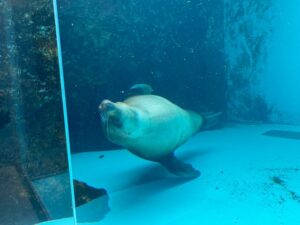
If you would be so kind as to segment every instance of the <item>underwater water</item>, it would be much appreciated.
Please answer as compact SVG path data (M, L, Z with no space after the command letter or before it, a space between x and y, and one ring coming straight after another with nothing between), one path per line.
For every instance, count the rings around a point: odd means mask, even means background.
M146 1L79 1L58 1L58 13L67 105L74 178L105 194L91 199L84 204L76 207L77 223L100 224L168 224L299 224L300 195L299 168L300 157L299 46L297 41L299 34L299 3L295 1L224 1L181 0L164 2L156 0ZM195 114L200 115L203 120L201 124ZM188 119L181 115L188 112Z
M9 190L0 195L0 225L34 224L147 225L213 225L217 224L292 225L300 223L300 43L300 3L296 0L285 1L281 0L174 0L170 1L152 0L45 0L26 3L21 0L0 1L0 48L0 123L0 172L0 190Z

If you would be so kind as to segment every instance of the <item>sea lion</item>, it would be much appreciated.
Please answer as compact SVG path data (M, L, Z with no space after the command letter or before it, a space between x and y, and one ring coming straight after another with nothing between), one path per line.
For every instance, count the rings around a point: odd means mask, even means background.
M122 146L134 154L144 159L160 163L174 175L190 178L197 178L201 173L188 164L180 160L174 155L174 151L204 126L205 122L210 121L210 124L215 124L220 113L212 114L205 117L197 113L183 109L166 99L160 96L150 94L152 91L148 84L144 90L141 85L138 86L141 94L137 93L121 102L114 103L108 100L103 100L99 107L104 132L107 139L114 143Z

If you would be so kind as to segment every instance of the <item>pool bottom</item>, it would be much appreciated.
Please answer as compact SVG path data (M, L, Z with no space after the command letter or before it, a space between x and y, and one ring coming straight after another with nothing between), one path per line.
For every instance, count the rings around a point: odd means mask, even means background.
M18 165L9 165L5 166L0 166L0 197L1 201L0 208L0 224L7 225L11 224L18 225L31 225L40 221L46 220L48 217L43 207L44 206L39 205L36 196L28 182L24 177L22 171Z
M86 223L84 224L103 225L115 224L124 225L154 225L202 225L230 225L234 224L245 225L250 223L254 225L269 224L275 225L288 224L300 224L298 213L300 209L300 164L300 141L295 139L279 138L262 135L266 131L273 130L300 131L300 126L264 125L234 125L223 129L203 132L198 134L176 151L178 157L190 163L201 171L202 175L198 178L193 180L187 180L176 177L170 174L158 164L143 160L124 150L91 152L76 154L72 155L74 177L91 185L98 188L105 188L108 192L110 210L102 220L96 223Z

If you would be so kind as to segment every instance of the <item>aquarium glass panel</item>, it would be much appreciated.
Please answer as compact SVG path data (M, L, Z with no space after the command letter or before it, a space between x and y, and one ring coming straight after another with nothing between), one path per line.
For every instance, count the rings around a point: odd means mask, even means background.
M57 0L58 23L60 31L61 50L67 109L77 222L98 224L147 225L250 224L299 224L300 198L300 150L300 84L299 67L300 3L296 0L287 1L279 0L172 0L168 1L156 0Z
M109 1L105 0L75 1L57 0L63 63L70 134L71 150L73 154L73 172L76 179L75 188L78 221L96 221L105 220L106 216L118 217L113 212L116 207L124 207L126 203L136 205L131 198L123 202L119 199L113 207L110 202L110 194L114 195L117 191L157 180L165 180L166 184L158 192L185 184L185 180L173 181L159 164L154 163L149 165L149 161L145 161L145 168L138 158L133 168L126 167L123 172L127 175L129 169L133 169L132 174L126 179L119 180L123 169L117 166L123 161L118 154L124 154L130 157L130 153L122 151L109 151L123 147L110 142L105 136L98 107L102 100L121 101L127 98L131 92L147 91L152 90L155 95L162 96L185 109L197 111L216 112L225 111L226 102L225 85L224 48L223 1L171 1L163 2L158 0L144 1ZM86 177L90 173L83 166L87 163L95 176L91 180ZM143 194L136 194L149 198L155 191L148 190ZM128 165L129 161L126 157L123 164ZM106 175L102 166L108 166ZM146 84L137 86L130 90L134 84ZM87 160L82 158L88 151ZM126 219L119 215L119 220ZM85 196L87 201L81 201ZM173 218L166 214L166 218ZM99 207L88 206L93 204ZM146 216L145 220L151 220Z
M7 225L30 225L45 221L73 217L72 209L69 170L67 155L59 71L58 64L53 7L52 1L36 1L9 0L0 2L0 150L0 224Z

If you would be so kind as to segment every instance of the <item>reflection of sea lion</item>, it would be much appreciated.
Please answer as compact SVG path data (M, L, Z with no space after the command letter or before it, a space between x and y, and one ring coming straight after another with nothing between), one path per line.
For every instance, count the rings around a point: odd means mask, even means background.
M136 95L128 98L124 101L114 103L108 100L103 100L99 107L101 115L103 127L106 137L112 142L121 145L134 154L142 158L160 163L175 175L191 178L199 177L200 173L190 165L183 162L176 158L174 154L175 149L182 144L202 127L205 121L204 117L196 113L184 110L166 99L159 96L148 94L143 90L141 95ZM220 113L215 114L210 114L208 117L213 124Z

